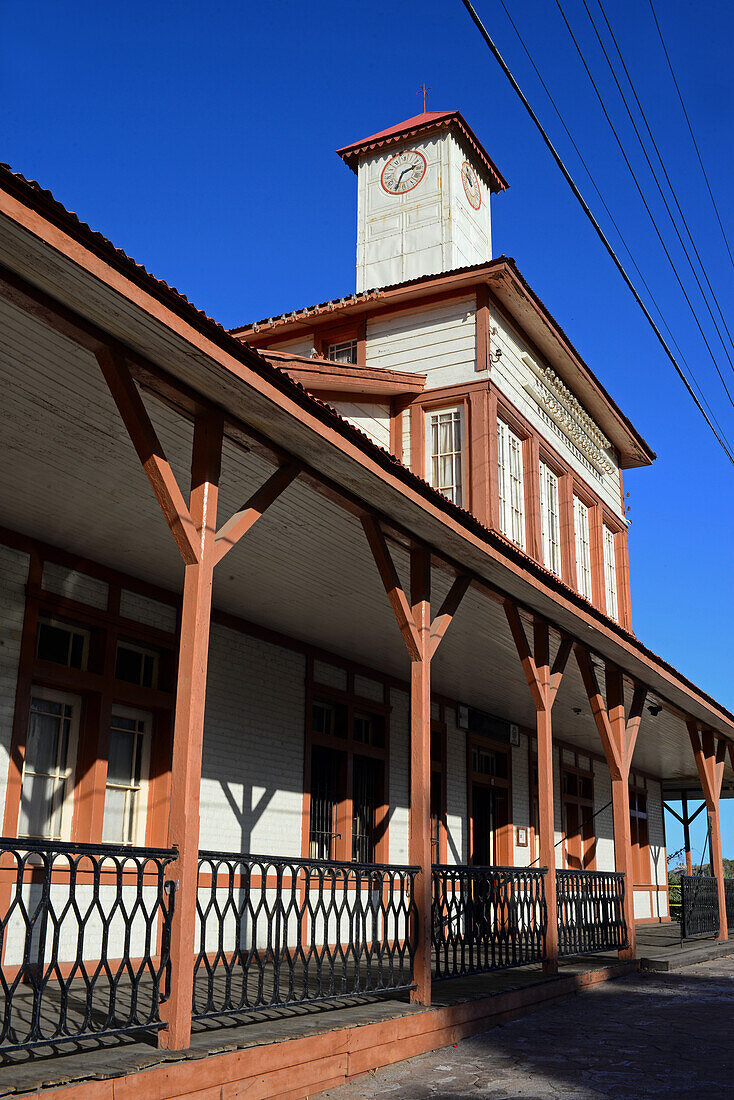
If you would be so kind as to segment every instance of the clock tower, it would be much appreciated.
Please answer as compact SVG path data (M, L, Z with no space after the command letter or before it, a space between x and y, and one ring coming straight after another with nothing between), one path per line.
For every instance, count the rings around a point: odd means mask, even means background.
M388 286L425 275L442 273L491 260L490 194L506 189L508 185L458 111L425 112L388 129L338 150L339 155L358 175L357 292Z

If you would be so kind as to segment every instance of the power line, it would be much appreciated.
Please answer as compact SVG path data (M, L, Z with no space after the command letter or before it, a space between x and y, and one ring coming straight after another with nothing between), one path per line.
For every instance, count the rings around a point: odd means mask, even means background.
M677 224L637 126L633 115L586 0L582 1L627 112L646 161L664 204L672 225L705 304L733 373L734 365L698 275L689 255ZM620 59L629 83L676 205L680 214L690 241L731 342L732 338L697 248L691 234L685 217L678 201L676 193L665 166L611 27L605 13L601 0L597 0ZM714 364L731 403L734 407L734 401L714 358Z
M679 99L692 141L720 228L729 257L734 268L734 259L729 243L703 162L690 120L665 42L652 0L649 0L652 14L671 75Z
M686 376L636 289L625 269L596 219L584 199L565 165L530 104L512 74L469 0L462 0L463 4L539 132L544 142L573 193L652 329L667 356L692 399L733 466L734 456L713 425Z
M567 18L560 0L556 0L556 4L584 68L600 103L603 113L613 134L661 245L689 308L729 400L734 408L734 400L727 386L705 332L678 272L677 267L664 240L637 176L628 157L621 140L607 109L600 91L579 44ZM646 158L647 155L633 119L632 122ZM626 101L612 69L615 81L626 106ZM647 159L656 182L658 183L648 157ZM666 207L672 221L672 216L666 202Z
M679 358L690 375L703 403L722 436L726 439L724 431L705 397L702 389L685 358L668 325L654 295L636 261L633 254L600 189L584 157L568 127L558 106L504 0L499 1L520 43L564 130L584 169L595 192L598 197L628 256L633 267L641 281Z

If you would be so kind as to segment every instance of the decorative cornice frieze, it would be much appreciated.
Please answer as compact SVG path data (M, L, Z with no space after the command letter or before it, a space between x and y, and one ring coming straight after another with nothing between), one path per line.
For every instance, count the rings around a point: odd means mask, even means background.
M560 430L583 454L600 474L612 473L615 469L604 452L612 445L573 394L551 368L538 363L529 355L524 353L521 358L536 376L523 387L552 420Z

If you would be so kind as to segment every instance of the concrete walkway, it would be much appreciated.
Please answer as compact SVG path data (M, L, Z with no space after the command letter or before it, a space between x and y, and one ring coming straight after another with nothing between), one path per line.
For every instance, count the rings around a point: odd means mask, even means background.
M403 1062L322 1094L320 1100L354 1100L389 1097L393 1100L437 1100L441 1098L569 1098L589 1100L671 1096L709 1099L734 1096L734 955L667 973L639 973L599 986L444 1049Z

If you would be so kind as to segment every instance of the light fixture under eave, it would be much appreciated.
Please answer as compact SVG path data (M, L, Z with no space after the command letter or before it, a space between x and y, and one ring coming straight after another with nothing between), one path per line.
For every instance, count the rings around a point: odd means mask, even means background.
M581 715L582 713L582 708L578 707L573 707L573 713L576 715Z
M657 716L661 712L663 708L660 704L650 704L647 708L649 713L653 716Z

